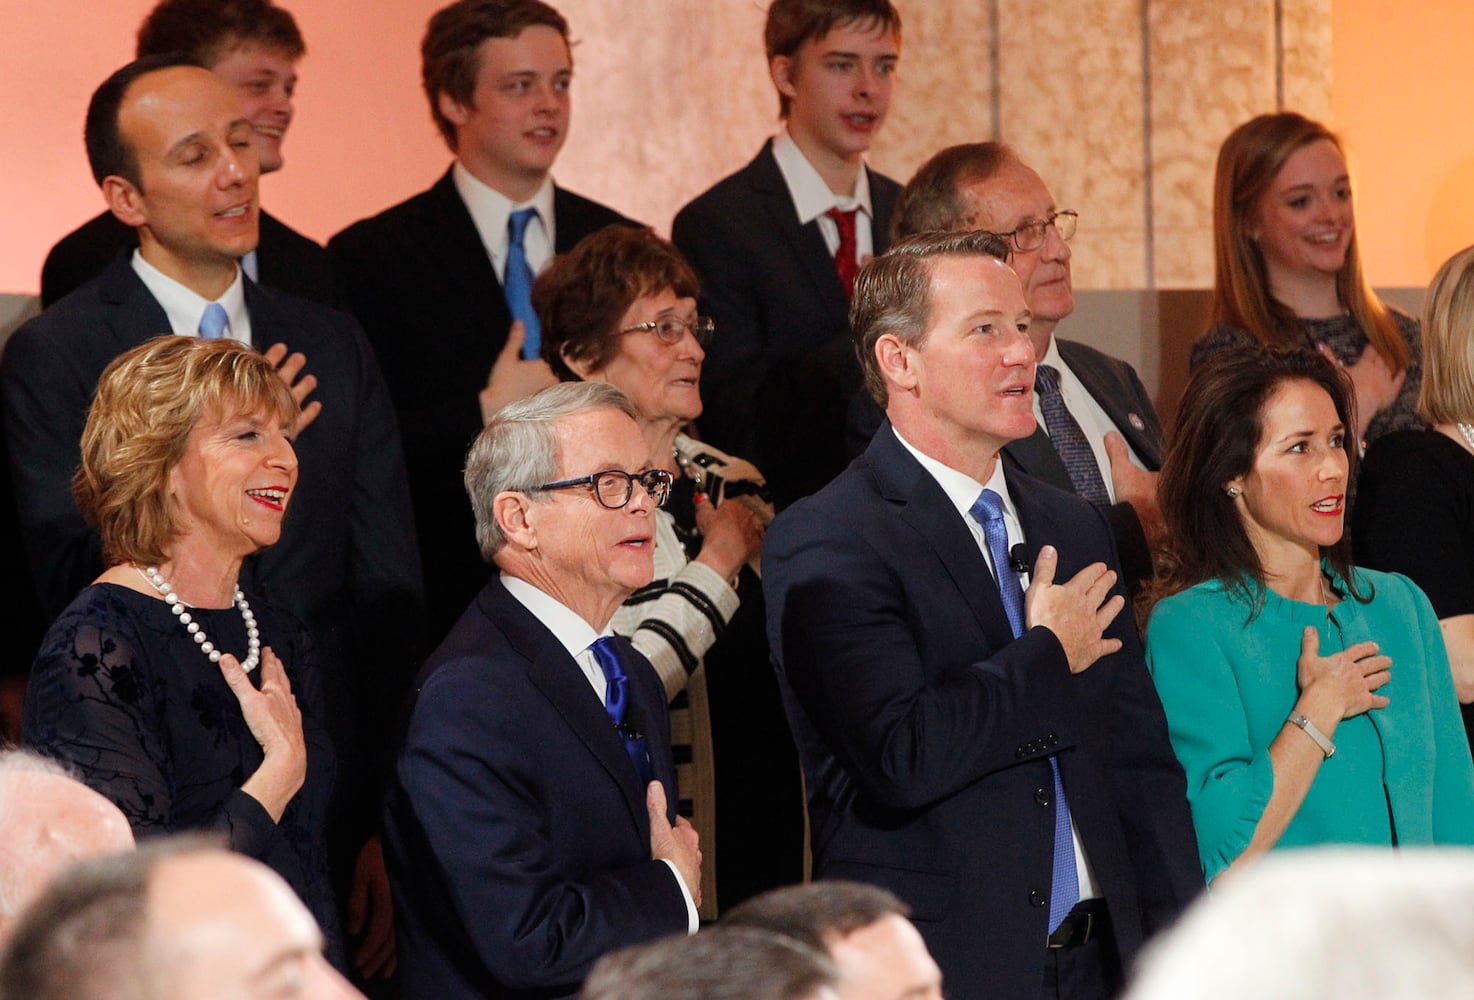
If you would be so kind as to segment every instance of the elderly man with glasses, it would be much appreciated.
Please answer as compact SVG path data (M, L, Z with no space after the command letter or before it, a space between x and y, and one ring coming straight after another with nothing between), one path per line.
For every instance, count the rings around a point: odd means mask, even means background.
M1034 409L1038 427L1032 435L1009 443L1001 450L1006 465L1087 499L1104 510L1115 536L1125 580L1133 594L1152 574L1150 546L1162 532L1155 491L1163 450L1162 430L1150 398L1132 366L1081 342L1057 338L1054 331L1074 310L1069 242L1077 230L1078 212L1059 208L1042 178L1003 143L985 142L952 146L935 154L904 187L896 206L895 233L898 239L924 231L989 230L1007 239L1010 265L1020 278L1033 319L1030 334L1037 356ZM850 450L861 452L882 420L881 410L862 394L851 409Z
M465 477L482 555L497 571L423 668L389 792L385 833L400 919L400 956L406 995L443 998L574 996L595 960L610 950L696 928L701 859L694 830L674 812L677 799L663 686L648 661L607 627L618 606L653 577L653 514L669 493L671 475L650 467L648 451L626 396L606 383L563 383L500 410L478 437L467 459Z

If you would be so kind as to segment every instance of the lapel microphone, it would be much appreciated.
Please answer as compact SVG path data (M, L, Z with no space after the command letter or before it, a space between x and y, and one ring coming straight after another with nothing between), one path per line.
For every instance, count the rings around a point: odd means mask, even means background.
M1030 573L1031 568L1027 560L1027 551L1024 543L1017 543L1010 549L1009 556L1010 567L1015 573L1022 574Z

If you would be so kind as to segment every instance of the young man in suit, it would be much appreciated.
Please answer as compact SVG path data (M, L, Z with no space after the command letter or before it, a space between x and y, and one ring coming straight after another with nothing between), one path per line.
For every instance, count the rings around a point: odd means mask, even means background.
M1005 144L986 142L944 148L920 168L901 193L895 214L898 238L924 231L988 230L1009 240L1010 264L1021 279L1033 316L1030 332L1040 366L1048 366L1057 374L1049 382L1058 386L1056 399L1048 399L1044 385L1036 387L1034 411L1038 426L1032 435L1003 445L1004 461L1036 478L1090 499L1102 507L1113 529L1128 591L1135 593L1152 575L1151 546L1162 530L1155 485L1164 452L1162 428L1143 384L1132 366L1081 342L1055 337L1055 330L1073 311L1069 240L1075 232L1076 212L1059 209L1042 179ZM862 452L884 416L868 396L857 397L851 411L851 452Z
M717 446L753 461L763 472L780 505L817 490L843 467L845 409L860 383L849 340L848 305L853 276L867 257L884 251L899 185L865 166L864 157L888 113L900 48L901 18L889 0L775 0L768 9L765 39L771 77L778 92L783 126L748 165L693 200L676 215L671 236L702 280L701 309L715 320L717 333L704 365L702 433Z
M267 0L161 0L139 27L136 57L185 53L235 88L250 124L262 175L283 167L282 145L293 116L293 100L297 83L296 65L305 53L305 43L291 14ZM260 237L257 248L242 258L247 276L261 284L332 305L334 293L326 251L319 245L263 211L260 215ZM105 211L59 241L48 254L41 273L42 306L47 307L104 270L120 252L138 246L137 231Z
M460 479L467 447L497 408L557 381L535 346L537 331L529 296L531 277L556 253L568 251L584 236L609 224L629 222L614 211L555 185L550 173L569 129L572 64L566 19L540 0L459 0L432 16L422 44L422 77L434 120L457 160L432 188L338 233L328 244L347 307L362 321L386 374L402 427L434 633L443 634L485 582L485 570L472 543L472 519Z
M103 569L97 536L87 525L69 493L87 412L101 372L119 353L160 334L229 336L246 343L278 345L311 359L295 393L314 392L315 420L299 422L294 444L302 473L279 542L247 561L240 584L299 617L311 631L319 655L328 720L339 763L328 843L339 891L347 898L348 884L377 888L369 930L359 944L360 967L369 973L393 956L388 887L375 835L382 770L387 764L393 715L422 647L420 575L403 460L390 399L363 333L350 316L301 298L258 286L243 275L239 260L257 244L259 174L251 124L227 83L180 55L138 59L114 74L94 92L87 114L86 143L93 173L113 214L137 230L139 247L13 334L0 361L0 402L21 529L45 612L54 617Z
M1047 996L1103 1000L1120 989L1123 972L1147 936L1171 921L1202 884L1184 784L1117 575L1111 532L1099 508L1000 463L1002 446L1032 434L1035 355L1023 285L1003 260L1008 247L992 233L925 234L902 242L861 270L852 314L867 387L888 416L866 452L821 492L781 513L768 534L763 563L770 637L807 781L816 877L872 881L903 898L955 998Z
M654 513L669 491L670 476L651 465L629 400L607 383L561 383L501 410L478 437L468 456L464 480L475 515L477 544L496 571L422 669L387 804L385 830L398 907L405 996L430 998L546 998L574 996L595 961L608 951L697 928L701 860L694 829L674 812L676 792L663 684L648 661L608 627L616 608L653 577Z

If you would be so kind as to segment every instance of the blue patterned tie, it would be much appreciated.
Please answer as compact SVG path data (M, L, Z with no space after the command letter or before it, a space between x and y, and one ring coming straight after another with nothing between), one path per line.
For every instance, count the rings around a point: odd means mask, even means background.
M228 317L225 309L221 304L214 302L207 305L199 324L197 333L205 339L218 339L223 336L229 325Z
M605 710L613 723L641 780L642 789L652 780L652 770L644 737L633 730L625 722L630 700L629 680L623 664L627 655L625 648L626 640L611 635L596 640L590 647L595 659L606 679Z
M1049 436L1054 447L1064 464L1076 494L1095 504L1105 506L1110 505L1110 497L1100 471L1095 454L1078 423L1068 409L1061 394L1059 372L1052 365L1037 365L1035 383Z
M522 355L524 359L534 359L540 356L540 323L530 301L534 275L525 253L524 238L528 224L538 213L534 207L512 212L509 218L509 241L504 280L505 296L513 319L523 321L525 337Z
M1015 638L1021 636L1025 630L1022 587L1010 564L1008 540L1000 495L985 488L970 509L970 514L982 527L996 572L1000 596ZM1078 900L1078 876L1073 846L1068 805L1056 758L1049 756L1054 786L1055 823L1048 931L1052 933Z

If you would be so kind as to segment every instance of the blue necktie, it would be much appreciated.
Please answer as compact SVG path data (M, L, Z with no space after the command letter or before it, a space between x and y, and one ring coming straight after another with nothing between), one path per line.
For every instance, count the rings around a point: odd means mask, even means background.
M229 325L228 317L225 309L221 304L213 302L207 305L199 324L197 331L199 335L205 339L218 339L223 336Z
M595 659L606 679L605 710L613 723L640 778L642 789L652 780L652 770L644 738L625 723L630 701L629 680L624 668L625 640L612 636L605 636L596 640L590 647Z
M1000 495L985 488L970 509L971 516L982 526L995 569L1001 599L1015 638L1021 636L1025 630L1023 591L1010 563L1007 534ZM1078 900L1078 880L1068 806L1056 758L1049 756L1054 786L1055 823L1048 931L1052 933Z
M1110 500L1095 454L1078 423L1066 406L1060 390L1059 371L1052 366L1040 364L1036 368L1036 387L1049 436L1066 469L1075 492L1096 505L1109 506Z
M524 238L529 221L538 215L535 207L512 212L509 218L509 241L504 280L505 296L513 319L522 321L525 335L522 358L535 360L540 354L540 324L531 303L531 293L534 275L526 256Z

